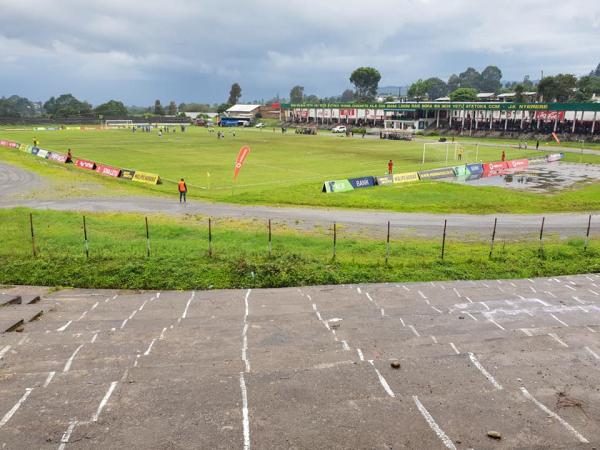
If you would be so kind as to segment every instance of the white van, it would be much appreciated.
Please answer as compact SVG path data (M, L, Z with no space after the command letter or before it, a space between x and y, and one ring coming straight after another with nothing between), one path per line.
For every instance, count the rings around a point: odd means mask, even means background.
M335 127L331 130L332 132L333 133L346 133L347 129L346 126L340 125L339 125Z

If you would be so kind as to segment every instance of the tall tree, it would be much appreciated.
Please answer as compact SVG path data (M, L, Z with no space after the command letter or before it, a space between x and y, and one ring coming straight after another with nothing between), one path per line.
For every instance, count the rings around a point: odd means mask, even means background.
M237 104L240 98L241 98L242 92L240 85L237 82L232 84L229 94L229 97L227 103L233 105Z
M450 76L447 84L448 92L452 92L460 87L460 81L459 77L455 74L454 74Z
M600 76L582 76L577 82L577 98L582 101L586 101L591 99L594 94L600 95Z
M155 100L155 101L153 113L156 115L165 115L165 111L159 99Z
M426 82L421 79L419 79L411 85L408 91L408 96L412 99L418 101L423 100L427 98L427 93L428 87Z
M0 116L5 117L33 117L38 114L38 106L29 100L29 99L15 95L13 95L7 98L0 98Z
M87 101L80 101L71 94L63 94L56 98L52 96L44 105L44 110L53 117L66 117L89 116L92 112L92 107Z
M350 77L350 81L354 84L356 91L356 96L359 101L373 101L376 95L379 82L381 78L381 74L377 69L370 67L360 67L353 71Z
M477 90L473 88L459 88L454 91L450 93L449 98L450 96L451 101L477 101Z
M168 106L168 115L169 115L173 116L177 114L177 109L178 111L177 105L175 101L171 101Z
M600 77L600 63L599 63L596 68L597 69L593 70L590 72L590 76Z
M500 91L501 85L502 73L500 69L496 66L487 66L482 72L480 76L479 89L484 92L491 92L496 93Z
M93 110L97 115L101 115L106 117L128 116L128 110L121 101L111 100L107 102L99 105Z
M429 100L434 100L438 98L446 96L448 93L448 87L446 83L438 77L433 77L426 80L425 81L427 88L427 95Z
M469 67L463 72L458 75L459 81L459 87L464 88L471 88L475 89L479 91L481 88L481 75L475 68Z
M543 100L547 102L554 101L563 102L568 100L574 96L577 83L577 80L575 76L571 74L557 74L559 75L545 77L538 83L538 93L543 96Z
M303 102L304 98L304 88L303 86L295 85L290 91L290 103L294 103L298 104Z
M350 102L354 101L354 93L351 89L347 89L345 90L344 90L340 98L341 102L347 103Z

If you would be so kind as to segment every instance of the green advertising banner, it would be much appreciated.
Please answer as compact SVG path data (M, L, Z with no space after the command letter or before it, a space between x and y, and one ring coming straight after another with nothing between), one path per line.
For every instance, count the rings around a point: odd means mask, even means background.
M282 109L376 109L388 111L425 110L459 110L524 111L600 111L600 103L520 103L498 102L407 102L405 103L329 103L281 104Z
M351 184L348 179L342 179L344 180L339 180L325 181L322 188L322 192L332 193L335 192L344 192L354 190L354 188Z
M462 165L460 166L456 166L453 168L455 173L457 177L465 176L470 173L467 169L466 165Z

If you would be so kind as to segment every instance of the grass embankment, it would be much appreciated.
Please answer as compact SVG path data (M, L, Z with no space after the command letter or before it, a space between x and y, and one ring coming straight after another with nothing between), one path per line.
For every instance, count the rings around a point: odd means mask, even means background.
M537 243L498 243L493 258L488 260L489 246L482 243L463 243L447 240L445 260L440 259L441 243L422 240L392 240L389 264L385 264L385 242L339 234L336 260L332 260L332 236L296 233L275 225L273 239L273 256L269 257L267 251L267 234L264 224L256 225L216 222L213 233L213 257L207 257L207 219L197 216L188 216L178 221L160 216L150 216L151 257L147 257L144 220L142 216L119 214L95 214L87 216L90 258L85 257L83 239L82 218L79 214L47 211L33 211L37 257L33 257L29 227L29 209L0 210L0 283L82 287L88 288L173 289L264 287L279 287L295 285L438 280L514 278L595 272L600 271L600 245L594 241L584 254L582 240L546 242L544 254L540 256Z
M23 142L31 142L34 136L41 140L41 146L51 150L66 151L67 146L73 149L74 155L125 168L132 168L160 174L166 183L158 186L144 186L124 180L111 179L70 166L62 167L48 161L10 149L0 149L0 159L51 177L58 182L64 195L116 195L133 194L176 195L175 181L184 176L190 189L189 198L244 204L289 205L379 209L399 211L479 213L507 212L527 213L600 210L600 183L587 185L553 194L540 194L493 187L487 188L437 182L422 182L358 190L346 193L324 194L320 192L323 180L382 174L387 170L387 160L394 159L396 173L457 164L458 160L445 162L445 146L432 147L426 154L427 164L421 166L423 143L325 136L284 135L267 129L227 129L225 138L220 140L203 128L191 127L184 133L168 133L159 138L156 133L135 133L125 130L83 131L10 131L0 129L0 136ZM509 159L546 154L530 150L480 146L478 154L475 145L465 144L463 163L475 161L475 156L484 161L498 160L504 149ZM249 145L252 150L242 170L236 188L232 190L232 169L238 150L243 145ZM583 162L600 164L600 155L582 155ZM87 182L95 183L106 189L77 189ZM567 154L566 161L579 162L581 155Z

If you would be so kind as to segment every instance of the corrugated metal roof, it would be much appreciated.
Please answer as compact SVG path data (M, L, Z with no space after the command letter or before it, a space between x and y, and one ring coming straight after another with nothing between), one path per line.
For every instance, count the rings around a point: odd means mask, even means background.
M237 104L227 109L227 111L225 111L229 113L234 112L242 112L249 113L260 107L260 105Z

